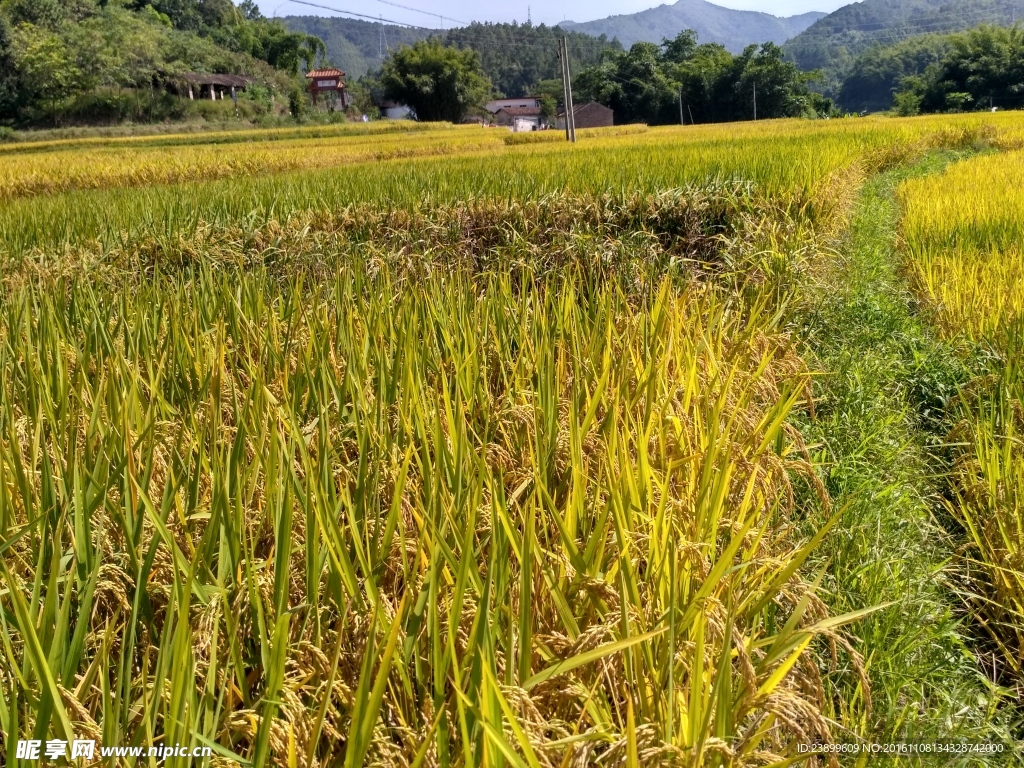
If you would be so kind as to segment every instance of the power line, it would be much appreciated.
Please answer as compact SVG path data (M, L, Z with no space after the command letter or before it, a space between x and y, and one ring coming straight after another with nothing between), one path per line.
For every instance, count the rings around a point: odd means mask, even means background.
M475 37L471 34L467 35L465 31L472 28L472 22L468 23L454 18L431 13L429 15L465 24L465 27L452 30L442 30L385 18L381 16L373 16L306 0L288 0L293 3L321 9L369 20L373 22L382 23L438 34L444 32L456 35L452 42L471 44L476 43L493 47L522 48L537 48L550 49L551 45L547 43L516 42L496 40L490 37ZM595 38L591 40L576 40L577 47L583 47L583 44L599 50L613 50L610 43L603 43ZM387 4L403 8L407 7L389 1ZM385 0L376 0L381 3Z
M866 32L876 38L888 37L899 38L902 30L913 31L935 29L969 23L983 23L987 21L1000 21L1003 15L989 12L970 16L951 17L947 19L909 20L897 22L885 29L886 22L870 22L859 25L844 26L842 30L832 30L812 37L823 37L851 31ZM377 22L436 33L444 31L411 23L389 19L379 16L372 16L306 0L289 0L293 3L327 10ZM463 30L454 30L462 39L456 42L474 42L472 36L466 37L464 30L472 25L461 20L414 8L388 0L375 0L382 3L414 12L467 25ZM476 38L476 42L493 46L524 47L538 47L549 48L548 44L500 41L489 39ZM593 48L610 49L609 45L596 39L590 40L574 40L574 47L579 48L584 43Z
M311 2L307 0L289 0L293 3L322 9L370 20L377 22L386 22L393 25L436 32L437 30L404 22L367 15L338 8Z
M408 6L393 2L390 0L374 0L377 2L418 13L442 19L442 22L446 20L465 25L470 23L461 20L427 11L425 11Z

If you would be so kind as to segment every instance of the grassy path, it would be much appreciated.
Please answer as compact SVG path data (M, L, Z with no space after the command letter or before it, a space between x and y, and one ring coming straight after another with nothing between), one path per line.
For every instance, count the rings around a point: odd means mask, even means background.
M831 562L822 584L836 613L891 602L890 606L853 627L871 682L872 707L860 730L876 741L966 740L1004 742L996 694L981 676L975 659L965 644L944 575L954 544L932 513L941 484L934 474L941 463L932 449L946 432L943 416L945 402L970 375L959 354L938 340L914 311L914 299L901 278L895 241L898 219L894 188L905 177L938 171L956 156L936 153L915 165L878 176L865 185L838 257L807 291L798 332L808 358L823 372L817 383L815 420L804 425L805 437L818 446L816 459L824 465L827 485L837 505L847 507L839 526L822 545L820 568ZM918 759L900 764L1007 765L1006 753L987 763L978 760ZM850 670L833 682L850 687Z

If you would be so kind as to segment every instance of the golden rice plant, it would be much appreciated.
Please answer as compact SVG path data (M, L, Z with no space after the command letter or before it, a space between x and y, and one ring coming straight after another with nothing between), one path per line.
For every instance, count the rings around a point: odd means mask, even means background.
M1024 152L988 155L953 165L940 175L907 181L899 191L904 211L902 232L909 258L909 267L919 290L936 313L937 322L952 332L964 332L974 339L991 338L998 334L999 328L1018 316L1024 308L1024 285L1020 249L1022 225L1019 212L1024 201Z
M304 141L301 152L285 141L255 145L201 146L180 152L147 149L111 162L76 160L80 150L68 149L62 161L47 156L2 159L24 164L26 170L11 174L18 184L30 183L35 161L46 184L96 187L10 200L0 210L0 262L24 258L63 260L66 250L126 248L144 239L187 237L204 226L257 226L308 211L330 212L353 205L414 211L476 200L534 200L552 194L630 196L696 185L746 183L753 197L810 223L829 218L837 208L827 188L865 163L866 158L905 144L904 129L892 130L865 122L864 127L809 130L799 121L788 121L757 134L737 128L734 136L720 126L692 131L675 128L652 129L644 133L596 137L576 145L549 142L506 147L497 131L477 128L418 134L403 145L391 137L359 137L322 143ZM482 134L496 143L485 151L459 144L465 136L475 143ZM308 164L288 173L266 173L276 162ZM364 157L340 169L331 158L331 146L338 146L339 158ZM193 180L170 184L159 183L167 170ZM445 146L443 156L407 156L421 151L438 155ZM82 170L81 182L72 177L76 167ZM150 153L157 167L147 170Z
M1001 673L1010 673L1019 680L1024 677L1024 451L1021 444L1024 431L1024 392L1018 364L1012 364L990 391L983 389L978 400L967 400L970 416L962 428L969 445L953 471L954 500L951 507L967 531L970 548L967 590L968 597L977 608L977 618L999 653Z
M500 137L493 132L479 129L437 129L429 131L417 131L410 135L377 132L364 135L347 133L326 136L284 138L274 134L252 137L247 141L229 141L218 135L209 136L206 142L192 140L191 144L181 144L165 136L159 141L77 145L71 141L72 148L42 151L34 145L17 145L0 155L0 202L70 190L133 187L201 181L222 178L245 178L267 173L342 166L393 159L464 153L500 145Z
M1024 346L1020 333L1024 307L1024 265L1020 248L1024 227L1019 212L1024 201L1024 153L1018 152L984 156L953 165L939 176L907 181L899 192L904 211L903 232L911 275L925 304L947 336L967 338L991 347L1001 359L997 371L979 379L963 397L963 422L953 437L954 444L965 444L952 476L953 498L948 507L967 532L970 579L965 588L969 601L1000 655L1004 669L1019 679L1024 675L1024 456L1021 450L1024 374L1019 362Z
M796 478L816 483L798 436L785 421L806 399L808 376L773 314L698 283L661 282L646 299L630 295L613 280L590 284L582 273L530 280L447 271L407 282L384 267L371 277L355 262L328 281L196 269L117 291L62 280L22 285L4 294L0 314L0 439L1 725L6 734L91 735L109 744L184 743L215 746L217 762L240 757L254 765L766 765L795 755L796 743L832 736L823 701L821 642L836 644L855 665L860 662L838 628L856 616L830 617L800 567L828 526L806 541L794 529Z
M214 748L212 764L388 766L776 765L799 759L798 744L833 739L870 721L870 693L860 658L840 628L865 612L831 617L804 563L833 524L823 521L804 536L805 512L830 506L790 417L808 405L810 377L783 328L785 295L771 281L816 234L833 232L861 175L927 146L935 121L851 121L656 129L590 138L576 147L546 142L511 145L481 129L427 131L399 140L384 134L265 136L266 142L66 144L0 154L0 175L12 189L0 217L0 634L0 723L9 763L17 736L92 736L107 744L186 743ZM848 677L844 702L830 701L831 669ZM966 116L962 135L980 132L979 118Z

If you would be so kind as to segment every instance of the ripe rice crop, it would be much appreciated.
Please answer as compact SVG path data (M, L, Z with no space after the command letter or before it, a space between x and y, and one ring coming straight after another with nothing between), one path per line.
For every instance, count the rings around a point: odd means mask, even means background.
M84 148L40 153L0 155L0 197L10 197L0 209L0 260L36 249L51 254L97 242L104 248L126 245L146 237L175 237L206 225L217 226L244 221L253 225L283 220L295 212L333 209L359 203L389 207L424 208L482 198L529 200L555 192L625 195L724 181L747 181L758 196L812 221L829 216L835 206L830 190L844 174L898 162L936 139L939 121L884 121L865 119L819 123L791 120L756 126L706 126L652 129L642 133L601 131L575 145L546 142L505 146L504 131L467 127L399 134L374 132L324 139L281 138L276 132L256 133L251 144L204 136L193 146L163 146L166 136L115 143L110 149ZM975 141L984 122L968 114L937 138L944 145Z
M33 146L14 145L21 151L0 153L0 201L78 189L96 189L138 187L222 178L244 178L272 172L331 167L391 159L464 153L497 145L501 139L494 132L475 129L417 131L414 139L401 132L370 133L365 135L342 134L326 138L320 135L285 138L273 134L258 141L231 141L219 135L212 141L184 145L170 137L158 141L88 145L75 151L64 150L41 153Z
M252 759L311 766L345 754L345 764L490 763L514 751L535 765L662 759L686 763L728 753L741 765L806 734L828 738L817 664L807 647L819 636L846 643L797 569L814 545L793 535L793 476L814 477L785 418L806 397L807 374L770 317L755 307L743 312L712 290L662 283L646 303L634 304L611 281L591 295L577 293L573 280L515 284L507 278L430 277L405 286L382 271L371 280L350 269L319 285L269 283L257 274L233 280L209 272L103 296L80 284L18 289L4 300L0 369L3 373L0 538L9 541L3 567L10 618L3 635L10 670L23 665L57 733L101 733L108 741L131 743L159 731L169 743L199 735ZM38 728L23 698L11 710ZM54 607L36 618L35 594Z
M1018 677L1024 677L1024 455L1019 438L1024 432L1024 370L1020 365L1024 344L1021 334L1024 320L1024 266L1020 245L1024 237L1024 222L1021 218L1024 153L1016 152L985 156L951 166L940 176L909 181L899 191L905 214L903 229L910 269L917 287L940 327L950 336L968 338L992 347L1001 360L993 374L978 380L963 398L965 418L953 441L967 443L953 476L954 496L950 509L968 532L975 580L967 585L968 598L1002 656L1003 664Z
M840 228L861 179L935 146L966 146L999 133L1009 118L966 116L953 120L805 122L601 132L573 146L545 141L506 144L503 133L473 129L269 135L250 146L231 136L58 144L0 155L10 191L0 214L0 725L5 734L88 735L108 744L191 743L216 746L214 764L388 766L774 765L800 758L797 745L871 730L869 667L845 627L875 609L831 613L806 562L839 519L794 421L813 414L811 373L796 351L787 313L796 285ZM319 149L336 159L306 165Z

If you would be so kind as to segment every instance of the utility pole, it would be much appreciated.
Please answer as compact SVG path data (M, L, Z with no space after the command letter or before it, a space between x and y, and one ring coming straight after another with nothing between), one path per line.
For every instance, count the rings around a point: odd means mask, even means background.
M559 42L559 57L561 61L563 84L563 90L565 107L566 139L572 143L576 142L575 126L574 119L568 53L567 40L566 36L562 36Z
M682 96L682 87L680 87L679 92L679 101L680 123L681 125L685 125Z
M753 87L753 118L755 122L757 119L757 112L756 89L756 82L754 82Z

